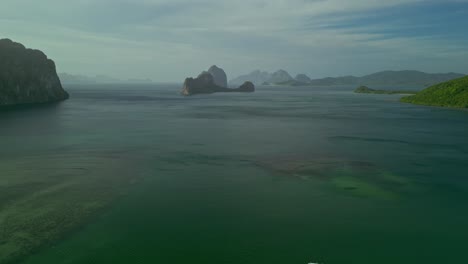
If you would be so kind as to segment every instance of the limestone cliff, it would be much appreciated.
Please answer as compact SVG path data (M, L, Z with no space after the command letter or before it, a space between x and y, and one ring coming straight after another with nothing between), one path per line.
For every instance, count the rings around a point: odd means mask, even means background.
M293 79L287 71L283 70L279 70L272 74L272 75L268 81L270 83L274 84L287 82L293 80Z
M69 97L68 93L63 89L59 78L56 71L55 63L51 60L42 52L38 50L26 49L22 44L14 42L8 39L0 39L0 106L7 106L27 104L35 104L53 102L64 100Z
M311 82L311 78L309 77L305 74L298 74L295 78L295 80L301 83L307 84Z
M208 71L213 77L214 81L215 84L221 87L227 88L228 86L227 80L227 76L224 70L220 68L215 65L214 65L210 67Z
M219 86L214 82L214 78L211 73L207 72L203 72L196 78L186 78L182 89L181 94L187 96L198 94L207 94L219 92L255 92L255 86L250 82L246 82L238 88L232 89Z

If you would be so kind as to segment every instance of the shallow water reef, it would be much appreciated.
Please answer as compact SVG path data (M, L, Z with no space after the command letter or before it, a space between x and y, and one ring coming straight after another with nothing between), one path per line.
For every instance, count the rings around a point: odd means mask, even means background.
M388 200L395 200L401 198L403 194L407 192L413 188L413 182L409 179L400 176L385 170L370 162L366 161L329 157L319 158L291 155L292 156L269 157L256 162L257 165L274 173L287 176L296 177L306 181L311 179L325 181L329 187L346 195L351 195L357 197L372 198Z
M81 226L100 210L106 207L114 200L125 193L131 184L138 180L136 175L129 170L126 162L117 157L106 155L88 155L78 153L69 155L45 156L33 156L25 158L0 159L0 224L0 263L12 263L42 247L55 242L66 234Z

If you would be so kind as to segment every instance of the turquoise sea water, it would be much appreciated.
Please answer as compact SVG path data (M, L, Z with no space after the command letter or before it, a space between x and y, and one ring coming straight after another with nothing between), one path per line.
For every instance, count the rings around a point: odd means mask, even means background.
M52 244L45 246L20 262L27 264L50 263L78 264L85 263L300 263L468 263L468 112L464 111L400 104L397 95L369 95L351 93L354 87L320 88L260 87L254 94L219 94L182 97L178 95L179 85L92 85L67 87L73 98L59 105L0 113L0 159L39 159L45 164L55 155L84 156L99 156L114 159L120 166L116 174L136 174L140 180L128 186L127 194L117 199L78 229ZM54 174L56 167L41 169L41 174Z

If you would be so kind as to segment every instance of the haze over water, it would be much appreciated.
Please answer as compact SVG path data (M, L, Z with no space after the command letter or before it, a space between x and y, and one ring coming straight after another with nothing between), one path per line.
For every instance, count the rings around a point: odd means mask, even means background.
M254 94L225 94L199 95L187 98L178 95L179 85L92 85L67 87L73 99L54 106L0 113L2 128L0 132L0 158L12 160L17 164L39 163L49 165L40 167L41 175L53 177L68 166L85 171L80 177L112 166L104 180L112 187L114 179L131 176L121 196L87 220L82 227L67 234L58 242L42 248L23 262L27 264L50 263L298 263L467 263L468 211L468 139L468 112L403 104L398 101L399 95L359 95L351 93L354 87L328 88L259 87ZM18 167L18 171L31 169L26 165Z

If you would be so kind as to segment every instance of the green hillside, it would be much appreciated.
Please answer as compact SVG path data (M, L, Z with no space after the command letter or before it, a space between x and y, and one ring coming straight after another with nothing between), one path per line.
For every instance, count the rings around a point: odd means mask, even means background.
M468 76L466 76L461 78L438 84L430 87L420 92L415 95L404 97L400 100L403 102L423 105L438 106L447 107L464 108L468 108Z

